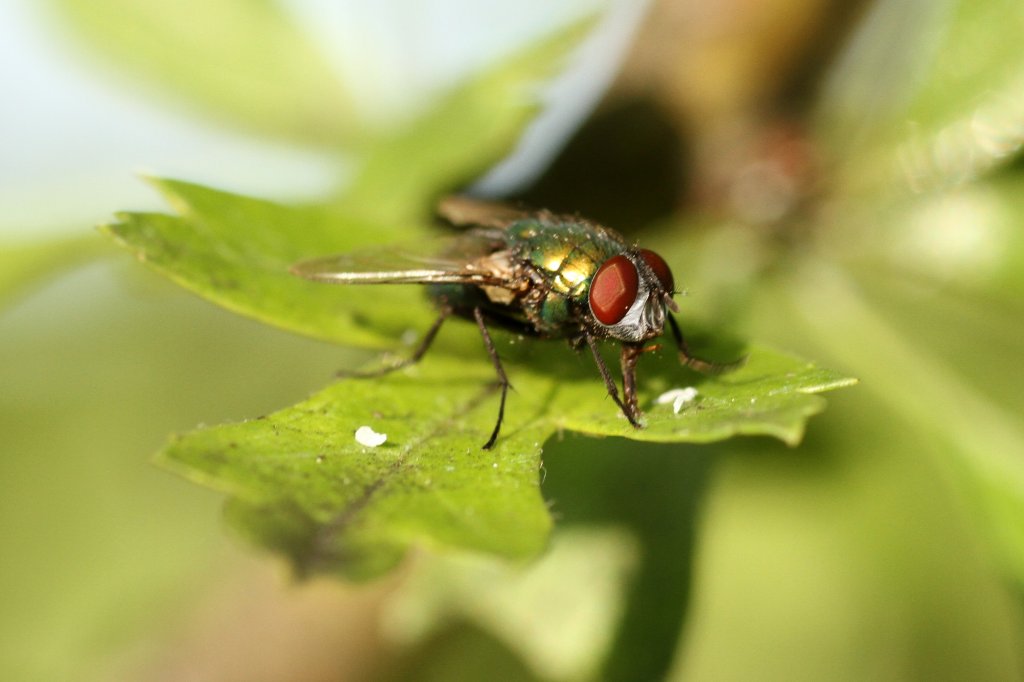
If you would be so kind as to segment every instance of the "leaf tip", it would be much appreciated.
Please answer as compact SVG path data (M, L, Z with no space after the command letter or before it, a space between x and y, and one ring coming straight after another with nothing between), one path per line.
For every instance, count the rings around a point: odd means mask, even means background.
M800 393L815 394L842 388L854 386L860 384L860 379L853 377L838 377L816 384L801 387L797 389Z
M160 176L154 173L144 171L136 173L140 179L157 191L160 195L175 212L183 216L189 214L190 203L185 197L183 190L189 187L198 187L192 183Z

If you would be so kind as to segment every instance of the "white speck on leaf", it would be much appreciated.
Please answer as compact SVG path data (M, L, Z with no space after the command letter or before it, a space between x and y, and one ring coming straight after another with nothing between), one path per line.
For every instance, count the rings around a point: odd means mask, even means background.
M355 433L355 440L361 445L369 447L376 447L384 443L387 439L387 435L383 433L377 433L369 426L364 425L358 428Z
M693 401L699 393L695 387L680 388L672 389L658 396L655 401L658 404L663 404L672 403L674 413L678 414L681 410L683 406Z

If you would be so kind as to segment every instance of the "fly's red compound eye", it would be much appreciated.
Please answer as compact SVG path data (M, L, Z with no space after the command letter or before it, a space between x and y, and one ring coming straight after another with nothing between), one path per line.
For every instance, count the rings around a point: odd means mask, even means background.
M591 310L598 321L605 325L614 325L624 317L635 300L639 289L639 275L633 263L625 255L618 255L609 259L602 264L594 276L589 293L589 302Z
M658 279L664 291L669 292L674 292L674 277L668 265L663 258L654 252L646 249L640 249L639 254L641 257L652 270Z

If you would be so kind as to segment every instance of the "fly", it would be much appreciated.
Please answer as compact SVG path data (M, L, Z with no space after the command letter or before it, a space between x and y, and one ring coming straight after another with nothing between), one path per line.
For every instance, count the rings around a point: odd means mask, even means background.
M316 281L343 284L425 284L439 315L410 357L364 376L379 376L416 363L426 353L445 320L455 315L475 322L494 367L501 392L497 421L484 449L494 446L502 424L509 382L489 332L488 324L542 339L565 338L573 349L590 348L608 393L633 427L641 428L636 385L636 366L641 354L658 348L645 343L661 334L668 323L682 364L705 373L715 373L739 363L719 364L692 356L673 313L678 311L673 274L664 259L655 252L629 244L616 231L575 216L557 215L547 211L527 212L506 206L452 196L441 203L438 211L448 222L468 229L440 243L436 253L403 253L387 248L302 261L291 268L294 274ZM598 342L603 339L619 340L623 387L622 396L599 350Z

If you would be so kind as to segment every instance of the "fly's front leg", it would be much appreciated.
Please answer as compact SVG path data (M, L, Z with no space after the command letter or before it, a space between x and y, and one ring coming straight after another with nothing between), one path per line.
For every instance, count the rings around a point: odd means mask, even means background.
M596 363L605 383L608 395L613 399L632 426L637 428L641 428L638 418L638 412L635 408L631 410L620 398L617 387L601 355L597 344L597 340L588 334L584 337L591 350ZM635 392L635 375L634 377L634 394Z
M482 311L479 307L475 307L473 313L484 342L485 347L491 359L498 377L498 384L501 390L499 409L497 420L491 435L487 442L483 445L483 449L488 450L493 447L501 428L508 389L510 385L493 342L486 327Z
M450 306L444 305L440 310L439 315L410 357L404 359L397 362L375 370L363 371L350 371L340 370L335 375L340 378L369 378L382 376L416 363L426 354L437 335L443 323L453 312Z
M624 411L628 409L627 416L631 414L630 421L635 426L639 426L640 411L638 405L638 399L636 387L636 367L638 359L646 350L640 345L623 344L621 349L620 358L621 369L623 375Z

